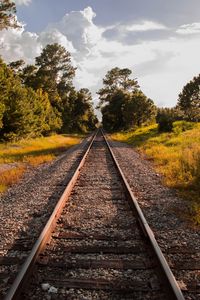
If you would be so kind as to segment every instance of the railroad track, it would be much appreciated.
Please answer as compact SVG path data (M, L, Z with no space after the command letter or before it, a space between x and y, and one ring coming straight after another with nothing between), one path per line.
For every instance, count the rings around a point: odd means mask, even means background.
M17 276L5 299L83 299L160 299L164 300L185 299L154 237L153 233L148 225L108 144L100 129L91 141L85 154L73 177L59 201L46 225Z

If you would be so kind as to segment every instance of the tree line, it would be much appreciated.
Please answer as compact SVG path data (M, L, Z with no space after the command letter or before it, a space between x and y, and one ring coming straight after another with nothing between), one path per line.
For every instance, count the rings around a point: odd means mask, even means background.
M27 66L23 60L16 61L6 64L0 57L0 137L6 140L17 139L23 137L34 137L40 135L46 135L55 132L63 133L70 132L86 132L94 129L98 120L94 113L91 93L86 87L76 91L73 82L76 68L72 66L70 53L63 47L56 43L47 45L39 56L35 58L35 64ZM6 29L10 27L19 27L15 17L16 9L15 2L8 0L2 0L0 4L0 30Z
M84 88L77 91L73 85L72 81L75 75L75 68L72 66L70 53L63 47L56 43L44 48L40 56L36 57L34 65L26 65L22 60L13 62L7 65L0 58L0 133L2 138L7 140L25 137L34 137L40 135L46 135L55 132L63 133L70 132L86 132L94 129L97 121L92 104L92 96L88 89Z
M107 72L103 80L103 87L98 92L100 100L98 108L101 108L102 116L102 122L105 129L109 131L114 131L123 130L149 124L156 122L158 123L158 129L161 131L171 131L173 127L173 122L177 120L183 120L193 122L200 122L200 74L184 86L182 91L179 95L177 105L172 108L159 108L154 104L153 100L149 99L141 90L136 79L132 79L130 78L132 71L126 68L122 69L116 67Z

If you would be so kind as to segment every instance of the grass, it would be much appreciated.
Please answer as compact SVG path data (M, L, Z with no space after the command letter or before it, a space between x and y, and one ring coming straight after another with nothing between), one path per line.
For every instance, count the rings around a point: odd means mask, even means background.
M164 182L168 187L176 188L182 197L188 200L190 213L189 217L197 224L200 224L200 123L193 123L185 124L188 126L182 126L182 122L175 122L173 132L169 133L159 133L157 129L157 125L153 125L140 128L134 131L116 133L112 135L112 138L116 140L125 142L137 148L140 152L145 154L147 158L153 161L156 171L164 175Z
M22 176L26 170L27 166L31 166L35 167L43 163L52 161L60 154L64 152L68 148L80 142L81 136L76 135L72 136L60 135L54 135L52 136L20 141L16 143L0 143L0 193L4 192L10 186L18 181Z
M17 182L22 176L25 170L25 168L24 166L20 166L9 170L4 171L0 173L0 193L2 193L6 191L7 187L8 187Z

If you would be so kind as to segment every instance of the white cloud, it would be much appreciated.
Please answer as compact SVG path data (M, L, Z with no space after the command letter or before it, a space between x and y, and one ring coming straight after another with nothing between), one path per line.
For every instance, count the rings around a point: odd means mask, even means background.
M150 21L143 21L142 23L134 24L129 25L124 28L129 31L139 32L143 31L158 30L164 30L168 28L162 24Z
M93 22L93 18L96 16L91 7L87 7L82 11L73 11L63 17L60 22L50 24L44 32L54 29L56 29L65 36L66 36L68 40L72 42L73 47L78 51L80 55L88 55L91 53L91 49L94 47L101 37L102 30L96 26Z
M157 40L166 39L169 35L170 37L171 32L170 28L169 28L162 24L153 21L145 20L135 23L132 22L128 24L124 24L122 23L113 25L108 27L104 30L103 35L108 41L112 40L119 41L123 44L132 45L136 44L136 43L141 45L142 41L152 40Z
M40 54L42 47L43 46L38 43L38 36L36 33L32 33L27 31L25 31L25 26L21 24L23 28L17 29L12 29L4 30L0 32L0 42L2 49L1 47L0 53L6 61L11 61L15 60L24 59L28 63L32 63L35 57L36 56Z
M137 77L143 91L158 104L165 106L175 106L178 95L184 84L200 72L200 61L199 59L200 47L198 36L192 34L190 39L185 39L184 35L176 35L177 31L181 29L188 30L188 25L183 25L173 32L161 24L151 21L143 21L126 25L114 25L108 29L113 29L117 28L129 34L137 33L138 35L155 31L167 31L170 35L165 36L160 39L150 39L148 35L143 36L143 40L136 43L124 43L119 39L112 40L104 37L104 32L109 28L102 28L94 24L95 12L89 7L81 11L73 11L65 15L59 22L50 24L47 27L43 32L37 34L26 31L24 26L20 29L11 29L0 32L0 43L3 47L0 51L2 55L7 61L11 61L23 58L29 63L33 63L35 57L39 55L43 47L50 43L58 42L71 52L73 59L73 63L78 67L75 82L76 88L89 87L96 98L95 92L102 86L102 79L105 75L107 71L116 66L130 68L133 72L133 76ZM199 26L190 24L190 29Z
M59 44L66 48L70 53L75 53L76 51L72 44L73 43L69 41L66 36L59 31L55 28L52 28L46 31L42 32L41 32L38 38L38 43L39 43L44 46L48 44L58 43Z
M15 4L18 5L28 5L33 1L31 0L14 0Z
M177 31L176 29L176 33L184 35L193 34L199 34L200 32L200 23L193 23L191 24L186 24L179 27Z

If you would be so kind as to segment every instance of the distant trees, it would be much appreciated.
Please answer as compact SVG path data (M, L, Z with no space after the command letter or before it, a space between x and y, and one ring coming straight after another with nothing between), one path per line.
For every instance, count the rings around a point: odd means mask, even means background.
M49 134L52 132L86 132L94 129L98 119L95 117L92 105L92 97L88 89L83 89L76 91L73 85L72 80L75 74L75 68L71 65L70 54L65 48L56 43L52 45L47 45L43 50L40 56L36 57L36 65L26 65L22 60L10 63L8 66L0 58L0 134L3 139L18 139L22 137L31 137Z
M127 100L124 106L123 112L124 120L126 120L126 128L128 128L136 126L141 126L144 124L152 123L155 119L156 114L157 110L155 105L153 101L149 98L146 97L144 93L140 90L137 90L133 92Z
M32 88L23 86L21 83L20 77L13 72L1 59L0 61L0 108L0 115L1 125L0 132L1 136L5 139L14 139L27 136L32 137L36 136L40 134L45 134L49 132L53 131L59 128L60 126L59 122L54 114L53 109L48 98L48 94L40 90L34 91Z
M181 121L182 130L184 131L184 128L190 126L184 121L195 122L200 122L200 74L196 77L195 77L184 86L181 93L179 94L178 101L176 106L172 108L159 108L156 119L158 126L159 131L169 131L175 130L173 122L177 121Z
M6 29L10 27L17 28L15 27L19 27L19 25L17 23L15 16L16 11L16 7L14 2L9 0L1 0L0 5L0 30Z
M130 79L131 70L127 69L113 68L108 72L103 80L104 87L98 91L99 96L100 100L99 107L101 107L103 118L103 125L107 131L114 131L122 129L126 129L135 126L141 126L142 124L150 122L155 119L156 112L156 108L152 100L147 98L140 89L136 79Z
M196 77L195 77L188 83L184 86L182 91L179 95L177 106L184 114L184 118L188 120L188 121L199 122L200 120L200 74Z
M137 81L134 79L130 79L129 76L131 75L132 71L126 68L125 69L121 69L117 67L116 67L107 72L104 79L103 78L103 83L104 87L99 90L98 92L100 100L100 106L101 106L106 103L110 103L110 99L116 92L120 91L125 92L131 92L139 87Z

